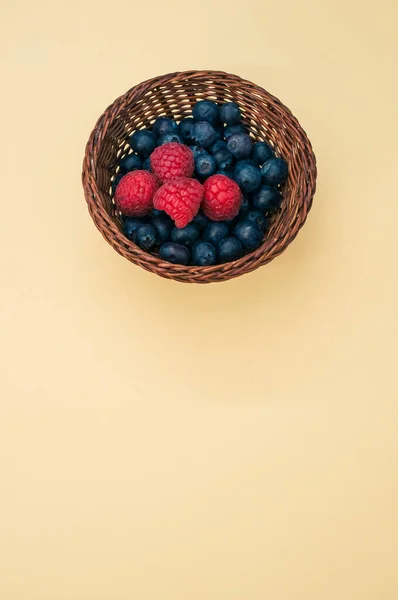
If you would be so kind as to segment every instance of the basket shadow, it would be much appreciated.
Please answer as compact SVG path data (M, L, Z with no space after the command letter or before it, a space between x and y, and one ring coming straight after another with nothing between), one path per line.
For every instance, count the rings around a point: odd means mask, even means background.
M204 285L179 283L156 276L130 264L125 261L117 261L120 266L110 277L115 279L115 287L120 287L119 275L122 275L126 310L130 310L133 302L136 310L154 314L166 323L174 323L177 331L183 331L185 326L201 335L205 332L218 332L232 320L240 322L249 318L257 318L265 312L271 315L276 310L280 310L281 304L290 303L299 287L301 292L308 286L308 295L314 286L313 267L314 248L321 233L317 227L307 225L288 248L278 257L268 264L240 277L223 282Z
M96 234L98 242L85 245L84 250L86 275L90 282L86 299L88 308L95 301L98 320L105 323L115 344L115 361L121 347L125 356L136 356L136 378L140 378L140 363L145 374L148 365L177 397L181 389L188 390L191 398L233 402L267 402L280 383L273 381L273 370L301 348L300 339L305 321L311 311L311 302L316 302L322 292L323 279L316 276L317 268L322 270L322 264L316 263L314 251L323 233L315 210L305 227L286 251L269 264L243 276L217 284L185 284L163 279L136 266L119 256ZM174 369L175 363L183 365L182 371L177 374Z

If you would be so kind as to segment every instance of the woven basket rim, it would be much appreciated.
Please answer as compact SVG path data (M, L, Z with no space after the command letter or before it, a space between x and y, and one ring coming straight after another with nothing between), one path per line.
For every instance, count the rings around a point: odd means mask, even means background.
M268 262L285 250L295 237L303 225L311 208L316 186L317 169L315 156L310 141L296 118L288 108L269 92L253 83L236 75L232 75L224 71L202 71L191 70L176 72L148 79L130 89L111 103L98 119L87 142L83 164L82 181L86 199L90 213L97 227L108 242L121 254L136 264L165 277L182 281L206 283L221 281L247 273ZM299 226L290 228L277 236L265 236L264 241L256 250L235 261L207 267L176 265L163 261L156 255L147 253L125 237L114 219L106 209L104 193L99 189L96 169L100 148L111 125L130 103L147 96L168 83L186 85L187 81L195 85L195 79L203 85L203 81L222 81L216 84L222 86L224 82L232 82L236 92L241 89L253 99L253 104L260 99L275 114L283 120L283 128L294 133L303 145L308 163L308 177L305 202L297 215L300 219Z

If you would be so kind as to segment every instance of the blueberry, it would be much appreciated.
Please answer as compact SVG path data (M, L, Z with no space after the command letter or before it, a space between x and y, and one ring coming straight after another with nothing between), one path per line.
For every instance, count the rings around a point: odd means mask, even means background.
M241 218L239 214L238 215L231 219L223 221L225 223L226 223L231 230L235 227L236 224L240 219Z
M223 124L224 123L218 123L213 127L215 128L217 139L218 137L220 141L222 141L224 140L225 128Z
M213 155L217 153L218 151L225 150L227 149L227 145L225 141L223 140L218 140L210 147L210 151Z
M181 120L179 124L179 133L185 143L189 143L191 141L191 137L192 129L194 121L193 118L189 117Z
M208 147L212 145L216 141L217 135L215 130L213 126L209 123L205 121L199 121L194 124L192 128L192 138L195 143L196 144L203 147Z
M271 146L265 142L255 142L253 149L253 154L252 152L253 159L258 165L262 165L266 161L274 157L274 153Z
M179 134L178 132L174 132L170 133L167 133L159 137L158 144L160 146L166 143L169 143L174 142L183 144L184 143L182 138Z
M166 215L166 214L163 210L153 209L152 209L151 213L151 217L153 217L161 215Z
M288 166L285 160L281 158L271 158L263 164L261 170L263 183L268 184L266 185L276 186L284 182L288 174Z
M224 133L225 138L228 140L228 138L235 134L242 133L247 134L248 132L246 128L243 124L237 124L235 125L231 125L225 128Z
M258 247L261 243L263 238L263 233L256 223L247 220L239 221L235 227L234 232L235 236L240 240L243 246L247 249L254 249Z
M171 240L176 243L191 247L195 241L199 238L199 228L195 224L191 222L183 228L173 227L171 234Z
M147 157L144 162L142 166L143 171L144 170L151 171L150 157Z
M125 174L126 173L120 172L116 175L116 176L111 185L113 195L114 194L115 194L116 189L120 181Z
M167 242L161 246L159 251L159 255L161 259L171 263L176 264L188 265L190 257L190 254L188 248L180 244L171 242Z
M138 130L131 135L128 140L131 147L135 152L141 156L146 157L150 155L156 146L157 142L157 138L155 134L151 131L147 130Z
M203 213L199 212L194 218L192 222L198 227L200 231L203 231L208 224L209 223L209 219Z
M143 218L133 217L125 217L123 225L123 232L126 237L131 240L135 239L134 238L134 234L137 228L144 224L145 222Z
M144 250L149 250L153 248L157 243L157 234L156 230L154 226L150 224L142 224L137 227L134 233L134 242Z
M206 152L205 152L198 155L195 159L195 171L198 176L202 178L206 178L214 174L217 166L215 158Z
M172 219L164 213L159 215L153 216L151 223L154 227L156 229L158 242L162 244L170 239L170 236L174 226Z
M203 236L203 240L212 244L217 245L221 240L229 235L229 228L226 222L220 221L219 222L215 221L210 221L204 231Z
M261 172L258 166L254 166L250 164L245 164L236 167L235 172L235 179L238 184L243 192L248 193L254 192L260 187L261 183Z
M238 221L247 219L246 218L246 216L251 207L249 201L247 197L243 196L241 204L238 215L233 218L229 220L223 221L228 224L228 226L233 228L237 223Z
M235 174L233 169L218 169L216 172L216 174L220 174L228 177L233 180L235 180Z
M282 195L279 189L271 186L266 185L262 185L258 191L253 195L253 206L263 212L269 213L273 213L280 207L282 199Z
M208 266L216 264L217 256L216 248L213 244L204 241L200 241L194 246L192 254L192 264L200 266Z
M175 121L167 117L162 116L157 118L153 125L153 132L158 136L162 136L166 134L175 132L178 126Z
M249 135L243 133L239 133L233 135L228 138L227 145L228 150L232 153L235 159L239 160L247 158L250 156L252 148L252 141Z
M235 168L237 169L245 165L250 165L254 167L258 168L258 166L256 162L252 159L249 158L245 159L237 161Z
M218 245L218 255L220 263L230 262L239 259L243 254L243 248L241 242L237 238L233 236L229 236L221 240Z
M239 215L243 215L247 213L251 207L250 204L250 202L247 196L243 196L240 208Z
M268 220L264 213L257 209L251 209L247 212L246 219L253 222L257 224L259 228L260 229L261 229L264 233L268 226Z
M197 101L192 110L194 121L205 121L210 123L214 126L219 120L219 107L215 102L207 100Z
M119 164L121 171L125 172L125 173L130 171L137 170L142 168L142 159L138 156L135 154L130 154L125 156L121 159Z
M194 158L195 159L200 154L206 153L206 150L203 148L199 146L193 145L195 146L190 146L191 151L193 152Z
M240 122L241 118L241 113L239 107L235 102L229 102L222 105L220 112L221 119L225 124L230 125L234 125Z
M229 150L225 149L226 150L220 150L214 154L214 157L216 161L219 168L219 169L228 170L232 167L233 162L234 158L232 154Z

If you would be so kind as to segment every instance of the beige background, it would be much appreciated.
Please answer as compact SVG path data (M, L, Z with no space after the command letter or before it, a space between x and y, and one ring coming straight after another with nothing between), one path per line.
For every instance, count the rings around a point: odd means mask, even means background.
M397 272L397 4L395 0L247 2L242 3L186 2L16 1L2 1L0 23L2 208L1 212L0 599L7 600L334 600L393 600L398 597ZM282 99L293 110L312 140L319 164L318 191L310 218L294 244L274 263L240 279L206 288L166 282L127 263L105 243L88 216L79 177L85 143L97 117L113 99L141 80L169 71L192 68L224 69L255 81Z

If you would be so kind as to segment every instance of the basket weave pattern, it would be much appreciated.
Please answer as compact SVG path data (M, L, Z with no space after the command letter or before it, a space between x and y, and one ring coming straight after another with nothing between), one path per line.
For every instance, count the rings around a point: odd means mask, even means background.
M114 101L100 117L87 143L83 166L82 180L89 211L98 229L113 248L125 258L149 271L167 278L183 282L209 283L223 281L249 272L269 262L284 251L295 237L305 221L311 207L316 184L316 160L310 143L305 133L292 113L277 99L263 89L237 76L215 71L188 71L160 76L137 85ZM166 115L178 120L191 114L193 105L199 99L210 99L220 103L234 101L240 106L243 121L250 131L254 139L268 141L273 146L276 153L288 162L289 176L283 187L283 201L280 210L270 219L270 226L261 246L234 262L206 267L175 265L163 261L156 255L147 253L125 237L121 230L121 220L110 194L110 188L120 159L130 151L127 139L136 129L149 127L158 116Z

